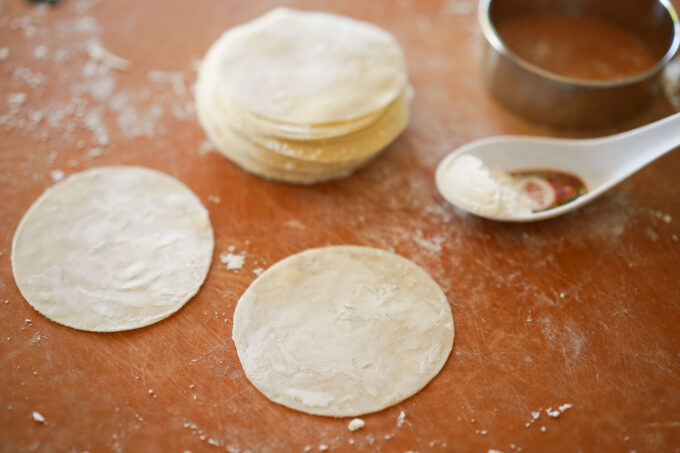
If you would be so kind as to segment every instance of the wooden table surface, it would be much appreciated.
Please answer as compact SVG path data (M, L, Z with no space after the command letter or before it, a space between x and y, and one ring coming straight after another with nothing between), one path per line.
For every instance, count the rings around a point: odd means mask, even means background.
M473 139L500 134L577 135L533 125L504 110L487 93L480 78L479 58L482 47L473 1L295 1L291 6L332 11L373 22L393 31L405 49L416 94L408 130L376 160L347 180L307 187L278 184L249 175L212 150L196 120L191 94L196 62L224 29L261 15L279 3L272 1L199 1L71 0L47 9L9 0L0 2L0 410L0 451L72 452L297 451L326 444L331 451L608 451L667 452L680 450L680 152L670 153L589 206L559 219L528 225L492 223L455 210L438 195L432 178L435 166L448 151ZM453 351L441 373L420 393L394 407L363 417L367 427L351 434L346 420L307 415L270 402L246 380L231 339L232 317L237 300L255 277L254 272L298 251L328 244L359 244L394 250L425 268L444 289L455 315L456 335ZM195 191L210 211L216 242L215 259L202 291L174 316L151 327L115 334L88 333L56 325L32 309L20 296L12 276L10 262L12 234L26 209L56 178L92 167L117 164L150 166L177 177ZM90 42L131 61L128 71L112 70L93 62L85 50ZM618 129L635 127L673 112L661 97L652 107ZM242 270L228 270L217 258L231 246L246 257ZM544 411L567 403L574 406L555 419ZM45 416L45 424L32 420L33 410ZM403 425L396 423L401 410L406 414Z

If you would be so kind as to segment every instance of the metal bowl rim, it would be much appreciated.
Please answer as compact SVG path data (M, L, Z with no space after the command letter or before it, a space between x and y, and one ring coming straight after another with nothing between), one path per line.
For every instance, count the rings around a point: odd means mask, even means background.
M531 63L522 58L506 46L492 22L489 13L490 7L493 0L480 0L478 14L481 29L488 43L501 55L505 56L519 66L528 71L554 82L565 85L587 88L615 88L633 85L652 78L673 58L680 47L680 23L677 13L668 0L657 0L665 9L673 25L673 38L667 52L654 65L642 72L629 76L608 81L590 80L565 76L549 71Z

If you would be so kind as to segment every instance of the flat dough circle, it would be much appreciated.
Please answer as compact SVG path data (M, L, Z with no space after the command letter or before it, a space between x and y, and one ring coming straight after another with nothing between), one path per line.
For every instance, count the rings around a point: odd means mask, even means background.
M404 55L396 39L388 32L372 24L328 13L297 11L285 8L278 8L260 18L227 31L214 45L220 82L219 93L249 112L275 122L312 125L354 120L382 109L394 100L406 88L407 72Z
M219 39L206 53L199 68L196 86L196 95L198 99L202 91L208 96L209 102L220 106L221 120L226 122L243 133L277 137L295 140L320 140L347 135L371 125L383 114L386 107L359 118L354 119L348 122L340 122L321 124L298 124L277 122L244 110L220 90L220 76L219 72L220 60L220 51ZM228 30L221 39L229 32ZM197 104L197 109L201 108Z
M198 290L206 277L212 258L214 244L213 233L208 213L196 196L178 180L157 171L145 168L116 166L96 168L75 174L45 191L34 203L21 220L13 239L12 264L15 280L22 294L35 309L53 321L77 329L101 332L128 330L149 325L167 317L181 308Z
M332 416L355 416L377 411L398 403L419 391L440 371L451 351L454 335L453 317L444 293L423 269L403 257L377 249L355 246L333 246L308 250L280 261L255 280L238 302L234 316L233 337L241 363L249 380L272 401L303 412Z

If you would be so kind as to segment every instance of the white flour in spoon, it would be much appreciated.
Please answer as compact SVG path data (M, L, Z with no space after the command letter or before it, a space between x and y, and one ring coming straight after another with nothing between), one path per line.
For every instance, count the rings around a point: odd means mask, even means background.
M487 168L481 159L470 155L463 155L451 161L445 169L445 175L440 188L443 194L447 199L454 200L458 206L470 212L485 216L510 218L529 214L535 209L533 200L526 194L520 190L510 176L500 170Z

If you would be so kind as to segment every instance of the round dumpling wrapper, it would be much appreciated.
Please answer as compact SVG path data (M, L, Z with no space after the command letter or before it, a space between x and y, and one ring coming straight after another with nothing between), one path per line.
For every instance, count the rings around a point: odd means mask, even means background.
M381 110L397 98L407 85L407 70L404 55L396 39L388 32L372 24L333 14L318 12L303 12L285 8L278 8L255 20L229 30L214 44L217 62L215 70L220 82L218 90L248 112L276 122L311 125L351 121Z
M128 330L149 325L169 316L181 308L199 289L207 275L212 258L214 244L213 233L208 213L197 197L178 180L155 170L139 167L114 166L97 168L74 174L45 191L33 204L21 220L13 239L12 264L15 280L22 294L35 309L53 321L76 329L104 332Z
M447 300L441 289L423 269L403 257L377 249L355 246L332 246L308 250L280 261L258 277L239 300L234 315L233 337L241 363L249 380L272 401L300 411L329 416L355 416L380 410L398 403L419 391L440 371L451 351L454 337L453 317Z

